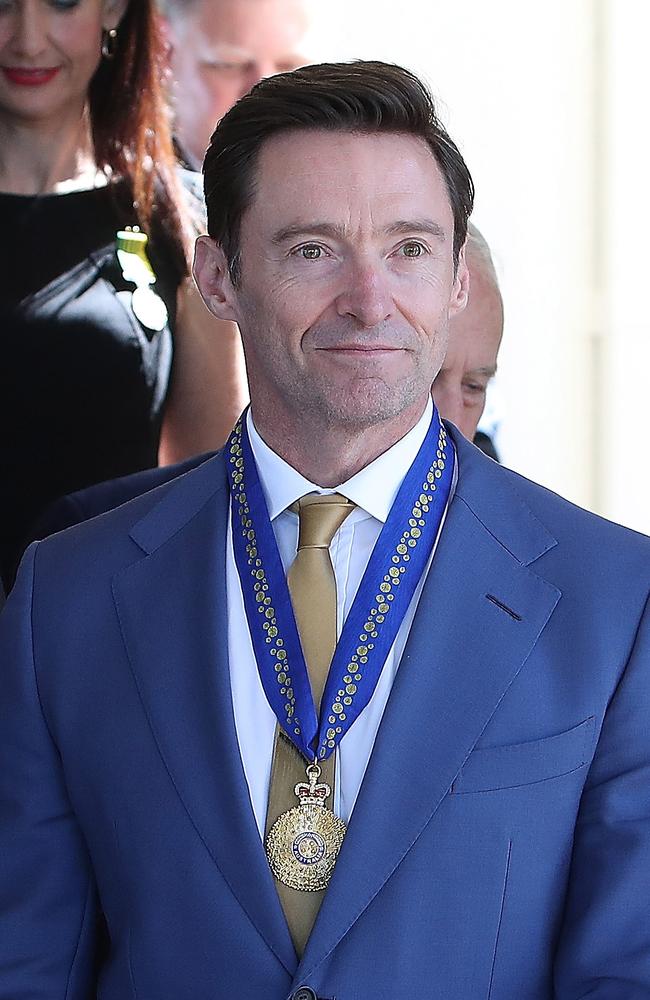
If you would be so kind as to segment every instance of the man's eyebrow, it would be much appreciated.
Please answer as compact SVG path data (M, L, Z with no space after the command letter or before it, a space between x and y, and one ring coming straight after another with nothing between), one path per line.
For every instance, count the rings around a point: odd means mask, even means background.
M396 235L412 233L426 233L433 236L441 242L446 242L447 238L447 234L444 228L438 223L432 220L425 218L420 219L406 220L400 220L390 225L385 232L390 235Z
M312 235L338 239L344 239L346 235L345 227L325 222L312 222L290 224L277 231L272 238L272 242L277 245L295 237ZM388 235L399 235L421 233L426 233L433 236L442 243L446 242L447 235L443 227L434 221L426 219L400 220L393 223L383 231Z
M491 378L496 374L497 368L496 364L492 366L486 366L472 369L464 373L466 377L467 376L485 375Z
M237 58L248 59L250 54L245 48L227 43L205 43L204 47L201 51L201 55L205 58L224 59Z
M294 224L287 225L272 235L272 242L277 245L281 244L290 239L302 236L314 235L340 239L345 237L345 232L344 228L331 223L319 222L309 222L303 223L299 222Z

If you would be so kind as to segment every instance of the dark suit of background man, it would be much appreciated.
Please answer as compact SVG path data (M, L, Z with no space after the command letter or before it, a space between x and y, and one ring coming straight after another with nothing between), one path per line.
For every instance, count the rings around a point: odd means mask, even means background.
M0 999L237 1000L392 1000L422 996L436 1000L639 1000L650 997L650 683L647 540L590 515L485 458L452 429L440 431L429 390L444 357L449 321L467 301L467 273L463 250L473 185L459 152L436 119L428 95L410 73L381 63L313 67L264 81L222 119L204 166L210 234L197 245L196 279L213 314L240 324L247 357L252 407L228 449L111 513L31 546L2 618L0 729ZM334 574L340 629L359 586L365 640L338 692L337 651L323 699L324 740L310 738L305 758L335 746L333 793L295 811L349 824L329 884L318 896L297 888L281 901L264 845L267 806L283 777L274 766L286 750L303 767L292 745L317 725L283 576L296 554L298 523L319 493L349 512L325 550L326 571ZM310 828L290 841L287 856L302 880L335 855L335 844ZM304 950L284 917L297 900L321 903ZM396 642L377 664L374 649L394 621ZM279 690L285 738L277 735L274 711ZM390 615L409 586L414 592L402 612ZM268 585L280 598L269 607Z

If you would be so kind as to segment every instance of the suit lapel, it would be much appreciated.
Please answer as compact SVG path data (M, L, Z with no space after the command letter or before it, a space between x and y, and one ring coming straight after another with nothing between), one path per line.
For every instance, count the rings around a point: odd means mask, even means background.
M420 602L337 865L298 972L303 979L328 955L386 882L436 812L456 776L533 647L560 597L560 591L522 565L556 543L537 522L531 528L531 512L522 517L514 500L503 514L504 481L499 475L500 512L510 536L504 545L466 503L466 489L472 494L472 460L470 466L454 498ZM479 474L476 483L487 511L485 491L489 493L490 469L486 477ZM508 513L523 522L518 533L508 519ZM358 858L373 859L359 865Z
M460 479L390 697L337 867L296 976L304 978L329 954L390 877L433 816L512 681L520 671L561 594L526 566L556 543L509 488L502 472L459 440ZM146 555L118 575L114 582L115 600L133 673L159 750L194 827L254 926L292 976L297 968L295 954L253 816L235 732L228 671L225 566L228 502L222 459L218 457L174 483L162 501L131 533ZM358 857L372 858L372 864L358 865Z
M148 554L120 574L114 581L114 595L130 663L155 741L175 787L196 830L233 893L256 928L291 975L296 968L296 957L262 847L252 810L235 732L228 667L225 568L228 507L228 496L218 459L208 463L213 484L209 489L205 467L174 485L162 502L131 534ZM214 476L222 481L215 491Z

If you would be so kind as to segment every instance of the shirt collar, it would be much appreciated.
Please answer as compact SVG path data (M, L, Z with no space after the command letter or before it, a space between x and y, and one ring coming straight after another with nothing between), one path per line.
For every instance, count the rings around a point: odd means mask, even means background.
M432 418L433 404L429 398L422 416L413 428L389 449L345 482L334 488L324 488L312 483L286 462L265 443L256 429L249 409L247 416L247 427L251 446L271 521L298 499L308 493L325 493L339 492L380 522L385 522L398 491L424 440Z

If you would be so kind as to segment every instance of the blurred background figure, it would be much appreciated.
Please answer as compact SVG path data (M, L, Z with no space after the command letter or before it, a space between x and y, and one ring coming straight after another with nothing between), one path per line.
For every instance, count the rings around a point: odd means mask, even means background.
M178 147L185 162L194 169L200 169L207 146L217 122L241 96L262 78L297 67L306 61L301 46L308 27L308 0L158 0L167 25L176 120L175 130Z
M211 441L222 443L240 407L239 337L229 329L216 331L188 280L191 248L202 206L199 180L180 170L173 149L164 90L166 49L152 0L81 0L64 4L43 0L6 0L0 4L0 215L3 224L0 276L0 574L9 586L32 521L57 497L88 485L157 465L160 448L170 460L201 450L193 435L209 412Z
M469 301L465 309L451 319L449 334L449 347L442 367L433 384L433 395L442 416L454 423L469 440L473 440L493 458L496 454L490 438L484 434L477 435L477 429L485 407L488 386L497 369L497 357L503 333L504 321L503 303L489 246L477 227L470 222L466 247L466 259L470 275Z

